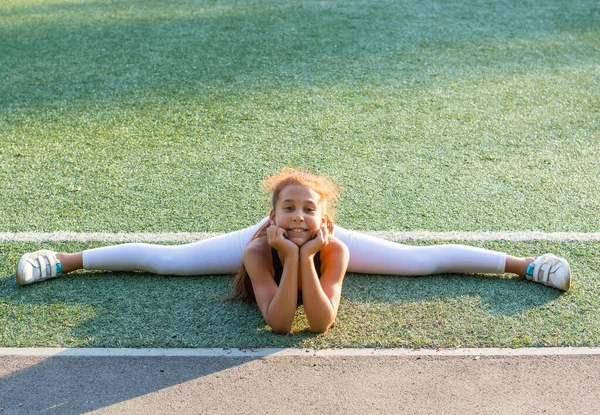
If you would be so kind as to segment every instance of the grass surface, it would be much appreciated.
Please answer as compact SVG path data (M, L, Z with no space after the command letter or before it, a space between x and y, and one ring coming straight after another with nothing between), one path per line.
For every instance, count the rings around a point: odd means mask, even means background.
M600 8L596 1L341 1L149 1L0 0L0 231L196 232L237 230L263 218L269 207L258 186L262 178L287 164L329 174L345 187L338 210L338 224L351 229L448 231L523 230L592 232L600 229ZM226 292L230 277L191 278L90 274L18 289L11 275L21 253L41 247L10 242L0 245L2 267L0 297L0 345L213 346L307 345L326 346L585 345L599 345L596 244L498 244L511 253L537 254L549 250L568 256L578 276L574 291L563 296L547 288L510 279L348 277L336 328L324 336L311 336L301 316L294 336L278 337L266 331L257 310L221 302L212 296ZM64 245L55 248L77 250L89 245Z
M340 206L339 224L353 229L502 230L591 231L599 227L600 127L600 11L596 1L504 2L500 4L466 0L450 2L228 1L135 1L5 2L0 4L0 200L0 230L145 231L224 231L238 229L264 216L265 204L257 186L262 178L288 164L326 173L347 187ZM39 198L39 188L53 189Z
M596 346L600 345L600 289L597 279L600 268L595 256L600 247L600 243L486 243L479 246L526 255L532 252L554 251L571 258L575 279L571 290L565 294L553 289L515 277L447 275L428 277L390 277L350 274L346 278L336 326L323 335L311 335L302 308L298 311L292 335L274 335L264 323L257 307L222 301L216 297L227 295L232 276L197 277L165 277L139 273L116 273L86 272L26 287L18 287L11 276L0 279L0 328L0 345L12 347L48 346L132 347L461 347ZM13 264L22 252L33 249L31 244L13 243L2 246L7 258L1 269L3 275L10 274ZM55 244L52 249L78 250L91 246L78 244Z

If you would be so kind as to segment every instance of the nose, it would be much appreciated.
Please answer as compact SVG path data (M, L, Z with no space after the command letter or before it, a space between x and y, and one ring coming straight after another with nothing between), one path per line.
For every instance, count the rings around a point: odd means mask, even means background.
M302 214L298 213L295 216L294 214L293 220L297 222L303 222L304 220L304 218Z

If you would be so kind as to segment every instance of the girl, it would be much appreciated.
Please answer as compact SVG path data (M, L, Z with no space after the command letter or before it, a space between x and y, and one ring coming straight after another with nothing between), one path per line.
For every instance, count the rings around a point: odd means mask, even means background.
M186 245L166 246L135 243L98 248L72 254L44 250L23 255L17 266L16 278L19 286L60 276L79 269L123 271L139 270L164 275L230 274L238 270L229 299L238 299L250 303L256 302L266 322L275 332L286 333L290 331L298 301L302 301L311 331L324 332L334 323L339 303L343 279L346 272L396 275L429 275L443 273L514 273L533 281L565 291L570 288L571 272L568 262L549 253L536 258L510 256L503 253L462 245L444 245L420 247L407 246L344 229L333 225L333 204L339 192L336 186L325 177L291 169L283 169L280 173L265 180L264 184L272 194L272 208L269 216L250 228Z

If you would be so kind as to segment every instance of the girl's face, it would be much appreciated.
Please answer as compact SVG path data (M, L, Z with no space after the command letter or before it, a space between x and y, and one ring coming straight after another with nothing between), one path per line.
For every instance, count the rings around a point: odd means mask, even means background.
M299 247L311 239L312 235L325 222L323 202L321 203L319 194L309 187L301 185L287 185L280 193L275 207L271 212L270 218L275 222L276 226L284 229L287 233L287 238L293 242Z

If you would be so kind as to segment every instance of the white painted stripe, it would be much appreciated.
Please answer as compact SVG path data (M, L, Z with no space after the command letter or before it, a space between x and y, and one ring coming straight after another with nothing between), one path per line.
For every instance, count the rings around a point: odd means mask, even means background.
M464 232L460 231L442 232L418 231L409 232L389 231L358 231L366 234L389 240L398 241L507 241L515 242L526 241L578 241L587 242L600 241L600 232L554 232L550 233L533 231L529 232L524 231L504 232ZM0 233L0 242L99 242L114 243L137 242L172 243L184 243L197 241L220 235L223 233L102 233L97 232L91 233L83 233L59 231L50 233L32 232L6 232Z
M460 231L440 232L421 231L409 232L401 232L387 231L381 232L369 231L368 234L386 239L397 241L413 240L430 241L450 241L454 240L469 241L539 241L600 241L600 232L554 232L550 233L531 231L528 232L524 231L482 232L464 232Z
M550 347L546 348L519 348L515 349L503 348L471 348L449 349L417 349L395 348L386 349L374 348L312 349L278 348L243 349L235 348L199 348L195 349L189 348L146 349L128 348L0 348L0 356L36 356L49 357L53 356L70 357L216 357L249 357L253 358L270 357L302 356L311 357L401 357L425 357L498 356L563 356L600 355L600 348L586 347Z

